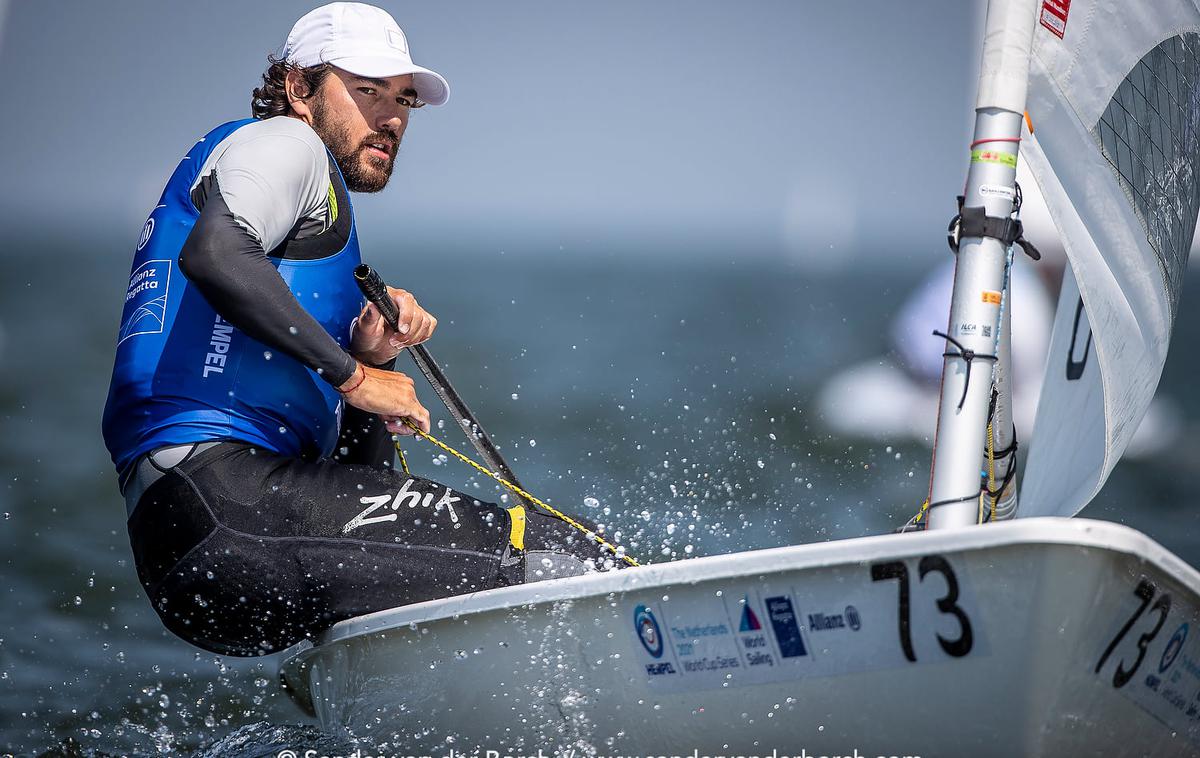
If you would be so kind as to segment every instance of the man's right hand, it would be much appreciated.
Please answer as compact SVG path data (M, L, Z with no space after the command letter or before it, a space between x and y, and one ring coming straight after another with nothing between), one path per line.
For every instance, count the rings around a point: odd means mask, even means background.
M337 388L349 404L362 410L380 415L389 432L405 435L413 435L414 431L402 422L407 419L425 432L430 431L430 414L416 398L413 380L405 374L393 371L370 368L361 364L348 381Z

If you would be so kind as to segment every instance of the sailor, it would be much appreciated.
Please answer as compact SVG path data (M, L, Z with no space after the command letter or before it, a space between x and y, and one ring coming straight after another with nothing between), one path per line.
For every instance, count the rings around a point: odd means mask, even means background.
M398 330L389 328L373 305L363 306L351 271L361 261L350 192L378 192L386 186L413 109L447 102L449 85L441 75L413 63L405 34L387 12L367 4L338 2L315 9L298 20L252 95L252 118L221 124L195 143L174 172L138 238L102 426L127 505L129 534L139 577L166 628L203 649L230 655L259 655L290 646L345 618L403 604L583 571L604 561L600 550L567 524L538 513L520 514L425 479L395 472L390 433L409 434L406 420L427 431L431 421L408 376L390 369L401 349L430 339L438 322L407 290L390 290L400 314Z

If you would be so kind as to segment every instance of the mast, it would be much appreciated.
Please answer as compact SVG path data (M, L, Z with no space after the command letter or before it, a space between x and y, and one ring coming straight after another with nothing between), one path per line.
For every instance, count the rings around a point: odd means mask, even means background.
M946 343L929 497L929 529L971 525L979 521L980 463L984 459L988 413L995 365L1003 353L1000 336L1007 340L1008 324L1002 324L1002 305L1011 303L1005 291L1009 244L984 232L979 222L990 225L989 232L1013 214L1015 177L1038 0L992 0L988 5L976 117L963 205L962 222Z

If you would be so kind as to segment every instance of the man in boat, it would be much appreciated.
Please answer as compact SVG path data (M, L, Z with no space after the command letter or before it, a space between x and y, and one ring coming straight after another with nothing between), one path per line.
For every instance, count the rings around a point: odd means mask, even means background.
M398 330L389 328L373 305L364 307L351 272L361 260L349 192L379 192L386 185L413 109L446 103L449 88L443 76L412 63L405 34L385 10L357 3L333 3L307 13L290 30L282 56L273 58L252 98L252 119L222 124L198 141L174 171L137 244L102 429L127 503L129 535L140 579L168 630L205 649L229 655L259 655L291 645L342 619L404 604L587 570L604 560L600 550L563 522L538 513L522 514L391 468L394 455L389 433L408 434L407 421L428 432L430 415L417 399L409 376L390 370L401 349L428 340L438 323L406 290L390 290L400 314Z

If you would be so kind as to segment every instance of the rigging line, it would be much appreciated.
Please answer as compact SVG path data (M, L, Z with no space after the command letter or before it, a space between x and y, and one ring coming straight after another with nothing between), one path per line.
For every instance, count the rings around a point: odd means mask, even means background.
M405 454L404 454L403 450L397 441L393 440L393 443L400 462L401 468L406 477L412 478L412 475L407 463Z
M979 492L974 492L970 494L960 497L946 499L930 503L923 507L923 510L929 510L933 508L956 503L965 502L975 499L979 496Z
M1010 468L1003 478L999 481L998 486L994 489L987 489L986 493L992 496L998 496L1002 494L1015 477L1015 468Z
M986 491L991 500L989 519L990 522L994 522L999 493L995 491L995 451L994 446L995 440L993 423L990 419L987 426L988 478L988 482Z
M993 364L993 380L987 420L987 437L988 479L983 489L991 501L988 521L994 523L999 499L1014 478L1016 470L1016 434L1014 421L1012 441L1001 457L1006 457L1010 451L1014 456L1008 463L1005 475L999 487L996 486L995 469L997 457L995 449L994 416L1000 397L996 385L996 373L1000 365L998 360ZM1005 317L1011 305L1011 278L1014 259L1014 244L1009 244L1006 251L1003 284L1002 289L1003 295L999 314L997 319L996 342L998 355L1001 339L1010 336L1003 333ZM1019 183L1014 181L1014 199L1011 217L1019 221L1020 211L1023 204L1023 196ZM984 493L981 493L981 506L980 521L982 524L982 506ZM1011 405L1011 383L1008 401Z
M639 562L627 554L624 548L614 545L561 511L554 508L517 485L509 481L424 431L407 419L402 419L403 423L411 429L416 435L440 448L493 479L519 496L528 500L545 509L554 516L582 532L587 538L611 552L630 566L641 566ZM394 440L395 447L400 451L400 444Z
M966 364L966 371L963 392L957 407L961 411L967 397L971 373L972 361L977 358L984 360L997 361L999 357L993 354L983 354L967 348L954 338L945 333L935 330L931 333L950 342L960 351L956 353L948 351L943 353L943 357L958 357L963 359Z

